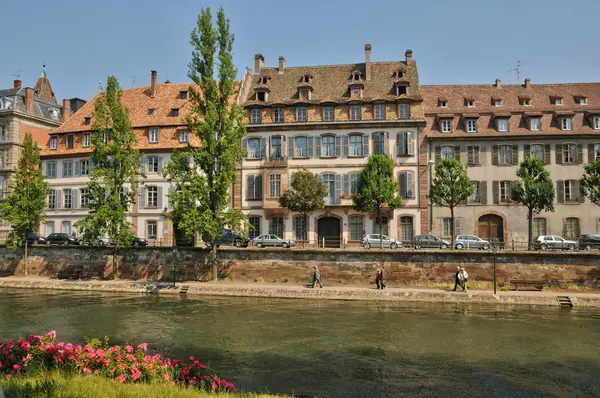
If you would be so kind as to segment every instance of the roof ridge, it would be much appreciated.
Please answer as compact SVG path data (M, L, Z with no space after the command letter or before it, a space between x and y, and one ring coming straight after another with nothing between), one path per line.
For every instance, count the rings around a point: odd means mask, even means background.
M436 87L491 87L496 88L494 83L489 84L420 84L421 88ZM570 82L558 83L539 83L531 84L531 87L542 86L553 86L576 85L596 85L600 84L600 81L596 82ZM525 88L523 84L506 84L502 83L502 86L498 88L511 87L520 87Z
M355 62L357 63L333 64L309 65L301 66L290 66L286 65L285 68L286 70L290 69L311 68L328 68L343 67L350 66L365 65L365 62ZM378 64L386 64L405 63L405 61L399 61L379 61L371 62L371 65ZM278 70L278 67L265 67L261 69L261 72L265 70Z

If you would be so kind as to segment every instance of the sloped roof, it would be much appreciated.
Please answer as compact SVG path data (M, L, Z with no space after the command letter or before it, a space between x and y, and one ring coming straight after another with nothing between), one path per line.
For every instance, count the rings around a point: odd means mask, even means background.
M37 82L34 88L34 92L39 99L43 101L54 103L58 103L53 90L50 82L48 78L45 69L45 65L40 77Z

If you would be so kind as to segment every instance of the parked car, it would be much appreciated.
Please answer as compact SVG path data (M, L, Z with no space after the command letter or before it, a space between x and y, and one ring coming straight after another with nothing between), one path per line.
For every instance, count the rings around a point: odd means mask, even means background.
M450 242L433 235L426 234L422 235L417 235L414 241L415 249L426 248L435 248L446 249L451 246Z
M600 234L585 234L580 236L579 243L579 247L581 250L585 250L600 249Z
M579 247L579 243L571 240L567 240L563 238L558 236L548 235L538 236L534 239L535 245L537 249L546 250L552 249L567 250L574 250Z
M147 246L148 244L148 243L145 239L135 236L134 236L132 240L132 246L136 247L140 247Z
M385 235L375 234L368 234L363 237L361 244L365 249L369 249L372 247L379 248L382 244L383 248L396 249L402 247L402 242L397 240L392 239Z
M220 239L216 246L224 245L225 246L230 245L238 247L246 247L249 245L250 239L244 237L240 234L230 229L224 229Z
M83 245L94 246L108 246L109 242L107 237L99 237L95 239L91 240L88 240L84 238L84 234L82 232L77 239L77 244L83 246Z
M473 249L488 250L490 247L490 242L486 240L480 238L474 235L458 235L455 240L454 245L455 249L464 249L462 248Z
M46 243L48 246L53 245L77 245L78 243L77 239L65 233L53 233L46 237Z
M259 248L262 247L270 246L288 248L295 245L295 242L292 240L285 240L275 235L271 234L265 234L257 237L252 240L252 245Z
M46 239L40 236L35 232L34 232L31 231L27 233L27 240L28 244L46 244Z

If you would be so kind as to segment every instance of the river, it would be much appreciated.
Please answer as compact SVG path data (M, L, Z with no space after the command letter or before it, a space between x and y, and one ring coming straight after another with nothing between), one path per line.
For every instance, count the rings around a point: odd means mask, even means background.
M200 297L188 298L92 293L75 293L0 289L0 340L57 330L59 340L83 342L83 336L110 337L113 343L149 343L149 348L182 359L192 355L208 363L220 376L233 381L241 390L334 397L469 396L529 397L600 396L600 310L594 310L517 306L368 302Z

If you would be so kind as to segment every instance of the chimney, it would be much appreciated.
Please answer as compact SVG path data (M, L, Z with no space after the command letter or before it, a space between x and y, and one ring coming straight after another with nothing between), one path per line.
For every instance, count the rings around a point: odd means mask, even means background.
M366 80L369 81L371 80L371 45L369 44L365 44L365 72Z
M412 64L412 51L411 49L407 49L405 53L406 63L408 66L411 62Z
M155 97L156 91L157 73L157 71L152 70L151 73L151 84L150 95L153 99Z
M254 74L256 75L260 73L264 66L264 58L262 54L258 53L256 54L255 55L255 65L254 70L255 68Z
M500 78L499 80L498 77L495 81L495 86L498 88L502 87L502 83Z
M65 122L69 119L71 115L70 108L70 100L64 99L63 98L62 107L62 114L63 122Z
M285 59L283 56L279 56L279 65L278 72L279 74L283 74L285 69L286 63Z
M17 79L18 80L14 80L14 84L13 88L21 88L22 81Z
M27 112L33 112L34 106L34 92L32 88L28 87L25 90L25 107Z
M530 78L526 78L525 80L524 87L526 88L530 88L531 84L530 82Z

